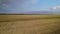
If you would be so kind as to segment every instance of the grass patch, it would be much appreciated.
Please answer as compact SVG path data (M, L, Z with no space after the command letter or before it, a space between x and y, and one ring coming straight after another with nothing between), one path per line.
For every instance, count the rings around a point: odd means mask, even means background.
M31 21L27 21L23 20L21 21L19 20L20 21L10 22L1 22L0 25L0 33L3 34L60 34L60 20L58 19L54 19L56 18L52 19L43 19L39 20L41 19L37 20L32 20L28 19ZM12 21L13 21L13 20L12 19Z
M16 21L22 21L31 20L42 19L60 19L60 15L0 15L0 22L5 22Z

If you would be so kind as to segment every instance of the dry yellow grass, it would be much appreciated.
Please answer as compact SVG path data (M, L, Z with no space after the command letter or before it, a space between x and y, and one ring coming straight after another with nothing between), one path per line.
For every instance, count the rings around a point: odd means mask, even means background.
M25 21L26 20L30 20L41 19L49 19L58 18L59 20L60 16L60 15L0 15L0 22L3 21L10 21L14 20L12 21L17 20L15 21L20 20L18 21L23 20Z
M0 34L60 34L60 18L58 19L34 19L33 21L32 18L40 18L44 17L42 18L47 17L51 17L53 15L8 15L8 18L7 15L1 15L1 18L0 19L8 19L6 20L10 19L14 20L12 19L25 19L23 18L28 19L28 20L23 21L25 20L19 21L12 21L10 22L11 21L7 22L0 22ZM56 17L56 15L53 16ZM31 20L29 20L30 18ZM2 16L3 16L3 17L2 18ZM4 18L4 16L5 16L5 17Z

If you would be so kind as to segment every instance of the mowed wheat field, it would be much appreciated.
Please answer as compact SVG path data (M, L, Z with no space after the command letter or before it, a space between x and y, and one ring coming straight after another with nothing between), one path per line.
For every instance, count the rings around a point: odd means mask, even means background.
M60 34L60 15L0 15L0 34Z

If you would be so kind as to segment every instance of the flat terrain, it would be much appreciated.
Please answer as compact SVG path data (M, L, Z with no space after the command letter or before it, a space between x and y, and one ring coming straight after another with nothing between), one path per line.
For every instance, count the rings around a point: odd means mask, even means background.
M60 34L60 15L0 15L0 34Z

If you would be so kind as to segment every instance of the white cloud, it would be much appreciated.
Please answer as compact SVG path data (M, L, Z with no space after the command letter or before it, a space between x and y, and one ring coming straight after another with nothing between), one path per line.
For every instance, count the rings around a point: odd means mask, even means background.
M57 8L55 7L52 8L53 10Z
M60 9L60 6L55 6L57 7L54 7L51 9L55 10L56 9Z
M11 6L10 4L1 4L7 8Z

